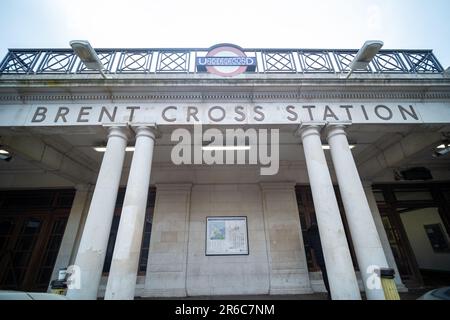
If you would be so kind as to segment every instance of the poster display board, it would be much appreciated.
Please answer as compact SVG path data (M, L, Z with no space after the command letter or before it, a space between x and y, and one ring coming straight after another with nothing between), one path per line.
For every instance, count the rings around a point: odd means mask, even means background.
M223 255L249 255L247 221L247 217L207 217L206 230L206 256Z

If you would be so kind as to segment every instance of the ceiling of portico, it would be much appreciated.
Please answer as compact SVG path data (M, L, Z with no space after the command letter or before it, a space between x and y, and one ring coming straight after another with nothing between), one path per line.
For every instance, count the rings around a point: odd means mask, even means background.
M13 134L40 138L48 144L60 150L75 161L83 164L87 168L96 172L101 163L103 154L94 150L93 146L105 145L106 130L88 127L82 129L73 127L62 130L57 128L23 129L18 130L4 129L0 130L0 136ZM425 128L419 126L405 125L363 125L355 125L347 128L348 140L356 146L352 151L357 163L361 163L377 155L384 149L394 144L410 133L430 130L429 126ZM305 159L299 137L294 135L296 126L282 126L280 130L280 161L290 163L304 164ZM160 129L161 134L156 143L153 160L155 164L171 164L171 151L176 142L171 141L171 134L174 128L163 125ZM0 175L8 173L45 172L40 166L27 160L19 154L14 154L11 162L0 161ZM419 151L400 166L426 166L443 168L450 167L450 156L436 159L431 156L433 149ZM127 173L131 163L132 152L127 152L124 166ZM327 159L331 163L330 151L325 151ZM431 130L438 130L442 128L435 127ZM129 145L133 145L135 141L130 141ZM325 144L325 134L322 140Z

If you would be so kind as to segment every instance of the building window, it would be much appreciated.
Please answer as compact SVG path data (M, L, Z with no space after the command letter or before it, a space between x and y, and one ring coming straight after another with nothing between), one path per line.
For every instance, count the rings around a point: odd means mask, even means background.
M424 225L425 230L434 252L440 253L444 252L448 252L450 251L449 244L444 232L442 225L440 223L438 224Z

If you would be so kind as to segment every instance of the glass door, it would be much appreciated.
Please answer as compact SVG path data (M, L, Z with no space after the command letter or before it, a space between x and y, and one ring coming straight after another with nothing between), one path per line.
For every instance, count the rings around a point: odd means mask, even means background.
M22 217L13 219L13 217L1 217L0 224L2 227L0 237L3 241L3 246L1 254L1 266L2 268L0 284L3 289L13 289L17 290L22 289L22 285L27 274L28 269L33 252L42 227L43 221L41 217Z
M48 285L67 221L67 217L58 216L59 215L45 214L21 216L0 216L0 289L7 290L38 291L46 291Z

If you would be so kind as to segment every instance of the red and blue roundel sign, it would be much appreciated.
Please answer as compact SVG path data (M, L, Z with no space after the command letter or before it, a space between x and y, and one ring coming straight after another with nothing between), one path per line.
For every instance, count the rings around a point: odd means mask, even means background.
M257 62L256 61L256 57L247 57L242 48L232 44L219 44L210 48L205 57L197 57L196 62L197 70L200 72L206 72L225 77L230 77L238 75L248 71L255 71Z

